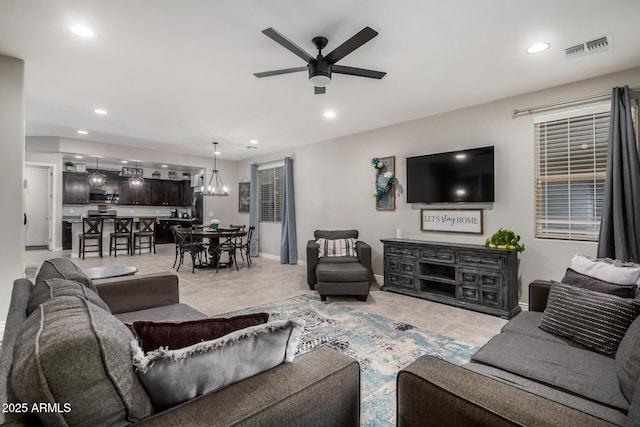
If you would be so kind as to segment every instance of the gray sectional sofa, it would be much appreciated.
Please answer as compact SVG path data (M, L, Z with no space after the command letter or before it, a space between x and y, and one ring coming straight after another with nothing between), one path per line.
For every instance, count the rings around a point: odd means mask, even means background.
M471 362L461 367L430 356L423 356L400 372L397 379L397 414L398 426L426 426L475 425L498 426L584 426L617 425L640 426L640 387L633 380L620 375L622 367L640 370L640 317L635 320L628 329L614 357L595 352L573 341L545 331L538 327L547 303L551 282L535 281L529 286L530 300L529 311L521 313L515 317L473 357Z
M221 426L226 425L297 426L358 426L360 414L360 373L357 361L337 351L323 347L296 357L293 362L284 364L160 412L154 410L130 363L129 347L109 349L130 333L123 323L138 320L182 320L199 319L207 316L179 301L178 277L169 272L103 280L94 284L100 299L111 311L102 310L100 301L74 296L57 296L37 306L33 300L34 284L28 279L15 279L0 357L0 399L5 409L0 415L1 425L78 425ZM60 261L42 267L36 281L46 280L46 276L84 281L82 272ZM40 334L40 347L30 356L20 334ZM43 329L42 324L54 316L62 317L67 326L59 330ZM27 392L39 403L56 403L35 408L16 397ZM63 375L65 382L43 377L45 372ZM117 352L121 360L109 360L105 355ZM92 336L88 343L77 344L85 336ZM59 340L66 340L64 347L54 345ZM53 348L58 348L54 354L41 354ZM37 372L35 358L43 371Z

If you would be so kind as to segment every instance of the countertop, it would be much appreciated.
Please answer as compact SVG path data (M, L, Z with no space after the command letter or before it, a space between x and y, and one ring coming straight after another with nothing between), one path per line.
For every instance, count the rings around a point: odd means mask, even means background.
M82 219L80 215L66 215L62 217L62 221L74 223L81 223ZM156 220L159 221L168 220L172 220L184 222L192 222L193 218L174 218L167 216L156 216ZM113 218L104 218L105 222L113 222ZM134 222L139 222L139 216L134 216ZM128 217L123 215L122 217Z

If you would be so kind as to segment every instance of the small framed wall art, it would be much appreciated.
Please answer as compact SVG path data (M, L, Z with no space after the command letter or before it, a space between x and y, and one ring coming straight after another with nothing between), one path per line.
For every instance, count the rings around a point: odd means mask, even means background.
M474 234L483 234L483 209L439 209L425 208L421 210L421 231L427 231L444 232Z
M239 208L238 212L244 213L249 212L250 202L250 182L239 182L239 190L238 194L239 200Z

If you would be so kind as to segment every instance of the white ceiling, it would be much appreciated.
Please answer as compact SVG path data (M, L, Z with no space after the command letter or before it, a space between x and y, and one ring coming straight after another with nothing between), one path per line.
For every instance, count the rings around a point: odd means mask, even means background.
M640 65L640 0L540 0L527 2L512 0L401 0L313 1L301 0L0 0L0 52L26 60L26 121L28 136L55 136L77 138L206 156L212 156L211 140L219 141L223 159L240 159L328 139L626 69ZM325 54L368 25L380 34L338 63L388 72L382 81L336 74L325 95L315 95L305 72L258 79L252 73L306 65L302 60L260 32L271 26L315 56L312 38L319 35L329 38ZM566 61L563 48L607 34L613 34L613 51ZM87 39L74 35L68 27L80 22L93 28L96 37ZM525 54L526 46L541 40L551 42L551 50L538 55ZM110 111L107 116L99 117L92 111L99 106ZM251 139L258 139L258 150L245 149ZM335 110L336 119L324 119L324 110ZM91 133L83 138L75 130L84 128Z

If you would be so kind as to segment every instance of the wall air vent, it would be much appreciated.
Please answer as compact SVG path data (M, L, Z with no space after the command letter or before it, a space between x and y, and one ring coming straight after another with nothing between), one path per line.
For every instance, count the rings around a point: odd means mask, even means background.
M253 145L249 145L251 146L247 146L244 148L251 149L258 149L258 147Z
M567 59L571 59L608 51L612 49L612 35L610 34L605 36L600 37L577 44L570 47L565 48L565 56Z

